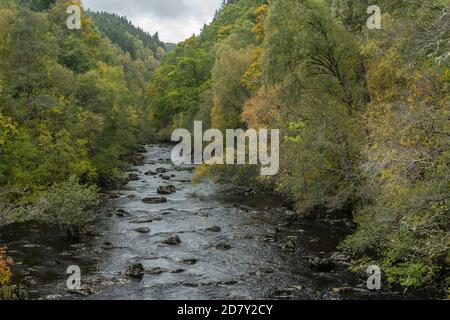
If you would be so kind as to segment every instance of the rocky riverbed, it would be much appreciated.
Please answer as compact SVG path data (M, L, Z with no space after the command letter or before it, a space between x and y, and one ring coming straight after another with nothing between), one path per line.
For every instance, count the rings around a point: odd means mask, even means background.
M281 201L270 195L253 195L248 192L238 192L206 182L193 186L191 182L193 167L175 167L170 160L171 147L164 145L154 145L145 147L143 159L130 174L130 181L123 189L106 195L103 206L98 212L96 222L89 234L76 242L68 242L64 233L44 226L14 225L2 231L2 241L8 245L8 253L13 259L14 282L28 287L30 298L39 299L292 299L334 299L387 298L393 295L380 292L371 292L365 289L365 281L346 271L347 257L336 252L336 245L352 230L346 221L324 222L294 219L294 214L282 206ZM70 265L80 266L82 289L69 291L65 282L69 276L66 271Z

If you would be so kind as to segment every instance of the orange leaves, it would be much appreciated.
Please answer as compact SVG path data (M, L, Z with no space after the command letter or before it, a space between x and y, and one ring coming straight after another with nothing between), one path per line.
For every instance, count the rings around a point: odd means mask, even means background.
M257 95L246 101L244 105L243 112L240 119L250 127L254 128L270 126L273 123L277 116L278 110L281 108L277 102L278 92L278 88L274 87L268 90L260 89Z
M12 274L7 261L6 252L6 247L0 247L0 285L4 285L8 283L9 283Z

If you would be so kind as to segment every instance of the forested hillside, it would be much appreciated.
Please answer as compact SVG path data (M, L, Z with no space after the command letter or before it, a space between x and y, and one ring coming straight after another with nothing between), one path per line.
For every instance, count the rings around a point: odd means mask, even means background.
M140 28L135 26L125 17L121 17L115 14L111 14L106 12L98 12L86 11L87 16L91 17L96 27L114 43L118 45L124 52L128 52L134 60L138 57L143 57L145 48L151 50L154 55L162 55L166 46L159 38L158 33L151 35Z
M382 8L382 30L369 30L365 23L370 16L366 10L373 2L362 0L242 0L228 2L199 36L188 39L168 54L150 82L147 93L150 104L150 117L157 126L155 134L167 139L172 129L180 127L192 128L193 120L203 120L204 126L221 129L232 128L280 128L283 134L280 163L283 168L275 178L263 179L257 175L259 171L233 166L208 166L197 170L199 176L209 175L220 181L232 181L237 184L258 184L288 197L299 215L333 214L344 211L353 216L358 225L357 231L342 244L342 249L353 255L355 271L370 264L380 265L390 283L416 289L436 282L445 290L449 280L450 253L449 174L449 83L450 79L449 32L449 0L403 1L380 0L377 4Z
M1 205L0 225L17 220L41 219L48 222L80 229L92 218L84 211L96 202L96 185L102 187L117 187L125 178L123 171L127 167L126 156L132 153L138 143L147 139L146 106L144 102L144 90L147 82L158 63L150 47L160 45L158 38L144 39L145 43L134 38L135 50L131 55L124 51L98 30L91 18L83 14L81 30L71 30L66 27L67 9L70 4L82 5L80 1L20 1L6 0L1 2L0 11L0 185ZM116 28L122 35L130 31L117 24Z

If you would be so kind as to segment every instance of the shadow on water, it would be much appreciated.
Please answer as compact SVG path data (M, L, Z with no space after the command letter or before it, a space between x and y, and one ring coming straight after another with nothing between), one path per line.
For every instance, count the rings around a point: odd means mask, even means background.
M14 282L29 287L31 298L42 299L260 299L268 298L285 299L371 299L408 298L397 294L366 291L364 280L346 271L345 261L328 272L313 271L310 266L310 259L317 256L329 257L335 253L337 244L352 231L345 223L328 223L306 220L292 220L292 214L281 206L282 201L271 195L246 195L231 193L207 181L195 186L191 185L192 167L174 167L170 160L170 147L163 145L147 146L145 165L135 168L137 176L118 195L108 196L98 211L92 237L86 237L77 242L67 241L66 233L40 225L14 225L2 230L1 240L8 246L8 253L14 260ZM70 293L66 288L67 267L71 265L78 265L82 272L83 289ZM168 202L151 204L141 201L149 197L157 197L158 186L174 185L176 192L165 196ZM126 275L127 267L137 263L141 263L147 272L136 279ZM181 241L176 246L164 242L173 235L177 235Z

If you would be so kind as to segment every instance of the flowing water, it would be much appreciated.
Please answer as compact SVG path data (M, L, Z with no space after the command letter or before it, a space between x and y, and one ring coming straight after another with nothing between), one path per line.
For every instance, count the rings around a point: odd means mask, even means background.
M67 240L65 233L46 226L14 225L2 231L2 241L8 245L8 253L14 260L14 282L28 286L30 298L43 299L263 299L267 298L288 299L318 299L385 298L389 296L364 290L365 282L346 271L344 266L339 266L330 272L323 273L310 269L310 258L319 255L329 256L336 251L336 245L352 230L343 223L333 224L309 220L289 222L287 209L281 209L280 202L276 197L267 195L240 195L208 182L192 185L192 168L174 167L170 160L171 147L164 145L146 146L146 164L135 168L139 178L120 190L119 198L106 200L99 212L92 234L77 242ZM80 266L83 289L75 292L67 290L66 279L70 276L65 272L70 265ZM157 187L170 184L176 186L176 193L167 196L167 203L147 204L141 201L147 197L157 196ZM149 272L137 279L126 275L128 266L140 262ZM144 175L149 171L155 171L164 167L170 180L164 180L158 175ZM170 245L163 242L173 235L178 235L181 241L179 245ZM149 233L139 233L136 228L150 228Z

